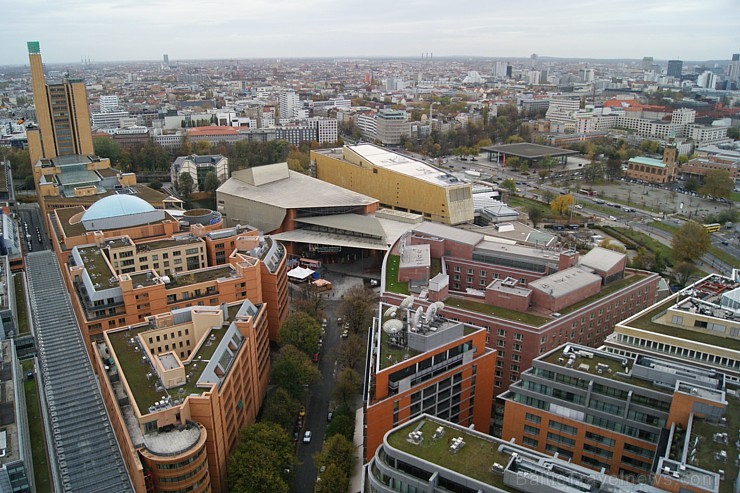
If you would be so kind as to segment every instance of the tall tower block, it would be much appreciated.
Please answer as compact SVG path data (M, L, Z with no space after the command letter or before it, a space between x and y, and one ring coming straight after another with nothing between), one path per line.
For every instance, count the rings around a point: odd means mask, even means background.
M37 116L38 128L28 130L29 152L32 166L40 159L48 159L64 155L81 155L94 154L86 89L83 80L66 77L61 82L47 83L45 79L39 44L35 41L27 43L29 54L34 102Z

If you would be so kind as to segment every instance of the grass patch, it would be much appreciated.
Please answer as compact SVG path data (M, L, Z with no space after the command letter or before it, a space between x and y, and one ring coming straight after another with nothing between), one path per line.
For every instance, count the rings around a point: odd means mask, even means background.
M508 201L508 205L524 210L526 212L527 207L536 207L542 213L543 219L554 220L565 218L554 213L546 203L523 197L512 195Z
M628 249L636 249L640 247L645 247L654 254L660 250L663 258L668 265L672 265L672 249L666 245L651 237L644 233L627 228L607 226L601 226L600 229L616 239L624 243Z
M708 252L712 255L732 268L736 268L740 267L740 259L739 259L715 246L711 246Z
M408 282L398 282L398 275L400 260L400 256L396 255L389 255L389 256L386 268L386 284L385 289L391 292L408 295L409 293Z
M24 379L24 389L29 428L34 475L34 480L37 493L52 493L52 490L46 444L40 407L38 388L36 379ZM27 360L22 362L22 368L25 376L25 373L34 369L34 364L32 360Z
M738 463L731 458L724 462L717 461L716 454L723 450L728 452L728 444L715 443L712 438L715 433L738 429L740 425L740 402L737 398L727 395L728 404L724 416L727 420L727 426L722 426L711 423L703 419L695 417L692 429L692 436L698 436L703 438L697 448L697 466L707 470L716 472L722 468L725 472L725 479L720 482L719 493L732 493L736 491L733 484L738 474Z
M654 221L647 224L651 227L656 228L671 234L674 234L679 228L678 226L669 224L664 222Z
M412 357L417 356L419 352L409 348L399 348L390 346L390 335L384 331L380 330L381 339L380 364L381 369L384 369L388 367ZM409 358L405 358L407 354Z
M740 202L740 192L732 192L730 195L729 200L733 201L734 202Z
M22 274L17 274L13 276L14 282L18 328L19 335L28 334L30 331L30 327L28 321L28 316L25 295L25 286L24 286Z
M541 316L500 307L494 306L484 303L466 299L454 297L450 297L445 300L445 305L449 307L455 307L479 313L492 315L512 321L520 322L529 325L536 326L540 326L550 321L548 318Z

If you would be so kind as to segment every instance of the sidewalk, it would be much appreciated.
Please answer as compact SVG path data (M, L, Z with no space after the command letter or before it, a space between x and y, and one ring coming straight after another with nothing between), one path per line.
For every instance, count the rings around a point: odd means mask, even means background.
M363 489L363 483L365 471L365 465L363 453L363 429L364 425L363 416L363 409L361 407L356 410L355 425L354 439L356 462L354 472L350 480L350 484L349 493L360 493Z

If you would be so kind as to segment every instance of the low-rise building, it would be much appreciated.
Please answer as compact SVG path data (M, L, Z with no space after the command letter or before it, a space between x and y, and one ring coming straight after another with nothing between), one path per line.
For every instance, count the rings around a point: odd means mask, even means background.
M669 147L665 149L663 157L661 160L645 157L636 157L629 159L626 172L626 176L629 178L651 183L669 183L674 182L677 176L676 157L676 151L675 147Z
M206 191L205 186L206 178L209 173L214 173L217 179L219 184L224 183L229 177L229 165L228 158L221 155L194 155L187 156L181 156L177 157L170 167L171 183L178 183L183 173L186 173L190 175L195 186L193 191Z

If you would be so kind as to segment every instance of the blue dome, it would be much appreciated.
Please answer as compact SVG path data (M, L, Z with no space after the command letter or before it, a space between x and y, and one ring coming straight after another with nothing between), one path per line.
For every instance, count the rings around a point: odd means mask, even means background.
M82 217L82 221L90 221L132 215L154 211L156 209L144 200L135 196L120 194L114 194L99 200L90 206L84 213Z

